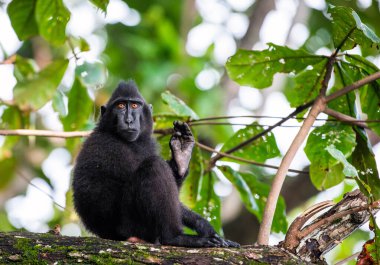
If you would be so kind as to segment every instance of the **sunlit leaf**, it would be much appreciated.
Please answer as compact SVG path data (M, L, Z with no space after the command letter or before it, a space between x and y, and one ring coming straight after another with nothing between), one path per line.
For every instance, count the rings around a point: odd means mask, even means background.
M216 179L215 172L209 172L209 173L200 177L199 187L198 190L197 201L195 205L194 210L205 218L214 228L219 234L223 235L221 219L221 202L219 196L217 196L214 190L214 186Z
M165 104L167 104L172 111L176 114L180 116L185 116L190 117L194 119L199 119L198 115L180 99L175 96L168 91L165 91L165 92L161 94L161 96Z
M380 44L380 38L367 26L361 22L360 18L356 12L352 9L348 7L338 6L330 6L328 11L331 15L332 19L333 30L332 37L333 35L334 46L338 48L341 44L341 51L353 49L357 45L365 47L371 47Z
M68 95L68 113L66 117L62 118L63 125L65 131L71 131L82 130L93 111L93 102L89 96L87 89L77 77L74 82L74 83Z
M279 156L280 154L274 135L270 132L256 140L250 144L234 152L233 155L244 158L253 160L259 162L264 162L265 160ZM226 141L221 150L223 152L228 150L244 141L249 139L263 131L262 125L261 127L255 122L250 125L248 125L244 128L236 132L231 138Z
M352 163L356 168L358 172L359 181L357 181L361 191L368 196L373 198L375 200L380 200L380 186L379 171L378 173L375 157L370 143L368 137L364 131L356 128L356 138L357 144L355 149L352 155ZM369 186L370 190L367 190Z
M84 84L91 87L98 88L103 87L106 81L107 77L107 70L105 66L102 62L95 62L93 63L85 62L81 65L76 67L75 72L78 77L82 80Z
M245 85L257 88L264 88L270 86L273 80L273 76L277 73L292 73L296 74L303 70L308 66L320 63L326 57L314 55L302 50L293 50L287 47L280 46L270 43L269 44L269 48L261 51L239 50L236 54L229 58L226 64L227 72L231 79L232 79L241 85Z
M287 90L288 93L286 95L288 100L291 104L291 107L297 107L316 98L318 95L321 87L321 83L324 77L326 63L328 59L324 59L318 63L306 68L297 75L294 79L295 86Z
M173 128L173 122L179 120L185 121L184 117L172 114L158 114L153 117L154 123L154 129L164 129Z
M44 38L50 43L54 45L60 45L64 43L66 39L66 26L70 18L70 11L67 9L62 0L53 0L49 1L37 1L35 16L37 22L40 35Z
M339 161L329 153L328 148L329 146L333 146L342 153L345 158L349 157L352 153L356 144L355 137L355 133L351 127L342 124L328 123L313 130L309 136L306 144L305 151L306 154L311 163L310 170L310 176L313 183L318 189L325 189L338 184L344 179L343 168L342 164L339 164Z
M14 90L14 99L18 106L22 109L26 109L31 108L36 110L40 108L50 100L51 100L55 93L58 86L59 85L68 65L69 60L65 59L66 60L58 60L54 61L44 69L31 79L25 79L21 82L18 82Z
M109 0L90 0L96 7L100 9L104 12L106 13L108 4L109 4Z
M35 12L37 0L12 0L8 6L7 11L13 28L17 35L20 40L25 40L29 38L38 34L38 29L35 18Z
M217 168L219 168L227 179L233 184L238 191L242 200L242 201L247 209L258 218L259 221L261 222L263 215L266 202L270 189L269 185L259 180L258 177L251 173L238 172L227 166L222 166ZM277 204L274 218L272 226L272 231L277 232L281 232L285 233L287 229L287 225L285 208L285 203L282 197L280 197Z

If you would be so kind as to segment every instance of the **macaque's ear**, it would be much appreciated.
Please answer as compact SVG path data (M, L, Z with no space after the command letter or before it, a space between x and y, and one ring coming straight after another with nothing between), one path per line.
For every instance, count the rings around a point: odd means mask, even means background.
M103 116L106 111L106 108L103 104L101 107L101 116Z
M151 104L149 104L149 107L152 114L153 112L153 105Z

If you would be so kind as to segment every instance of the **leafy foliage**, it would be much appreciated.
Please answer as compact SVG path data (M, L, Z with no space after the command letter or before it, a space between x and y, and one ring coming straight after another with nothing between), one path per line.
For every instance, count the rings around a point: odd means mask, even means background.
M58 60L53 62L48 66L37 74L31 78L24 78L20 83L19 81L14 89L14 95L15 101L21 109L30 109L36 110L40 108L50 100L54 95L58 86L59 85L68 65L69 60L65 59L66 60Z
M295 74L300 72L310 65L313 65L325 60L325 56L319 56L308 53L302 50L293 50L287 47L284 47L269 43L269 48L262 51L254 51L240 50L228 60L226 66L229 76L241 85L251 86L257 88L264 88L270 86L273 80L273 76L277 73L289 73L293 72Z
M241 149L237 150L234 154L236 156L248 159L253 159L258 162L263 162L268 159L276 157L280 155L280 152L273 134L269 133L262 137L253 143L253 144ZM231 138L226 141L221 150L223 152L228 150L240 143L247 140L257 134L263 131L262 126L255 122L236 132Z

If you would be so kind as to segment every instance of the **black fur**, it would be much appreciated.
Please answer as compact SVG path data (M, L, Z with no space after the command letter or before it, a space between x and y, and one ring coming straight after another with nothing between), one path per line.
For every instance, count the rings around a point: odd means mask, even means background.
M178 195L179 186L185 176L178 173L178 163L187 168L190 157L181 162L173 159L169 162L164 161L157 152L156 143L152 136L152 129L153 125L151 107L146 103L133 82L119 84L106 106L102 107L102 114L97 127L85 142L81 151L78 156L74 170L73 188L75 208L85 226L88 230L102 238L118 240L125 240L131 237L135 237L153 243L192 247L239 246L236 243L220 238L208 222L200 216L186 208L179 202ZM176 134L171 141L172 152L177 152L178 148L172 146L180 146L184 140L187 150L184 155L191 156L193 138L186 124L180 123L175 123ZM182 229L183 225L187 226L197 232L197 236L184 235ZM130 108L130 104L139 102L139 107L135 109ZM116 107L121 103L126 104L126 109Z

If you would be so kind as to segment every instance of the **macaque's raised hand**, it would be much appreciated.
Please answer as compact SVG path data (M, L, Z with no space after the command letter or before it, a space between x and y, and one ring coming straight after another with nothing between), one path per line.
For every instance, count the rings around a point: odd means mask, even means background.
M186 123L180 121L176 121L173 123L174 127L174 132L171 138L170 142L170 146L172 153L173 158L177 164L178 172L179 176L184 177L187 173L190 160L195 141L191 131L189 127Z

